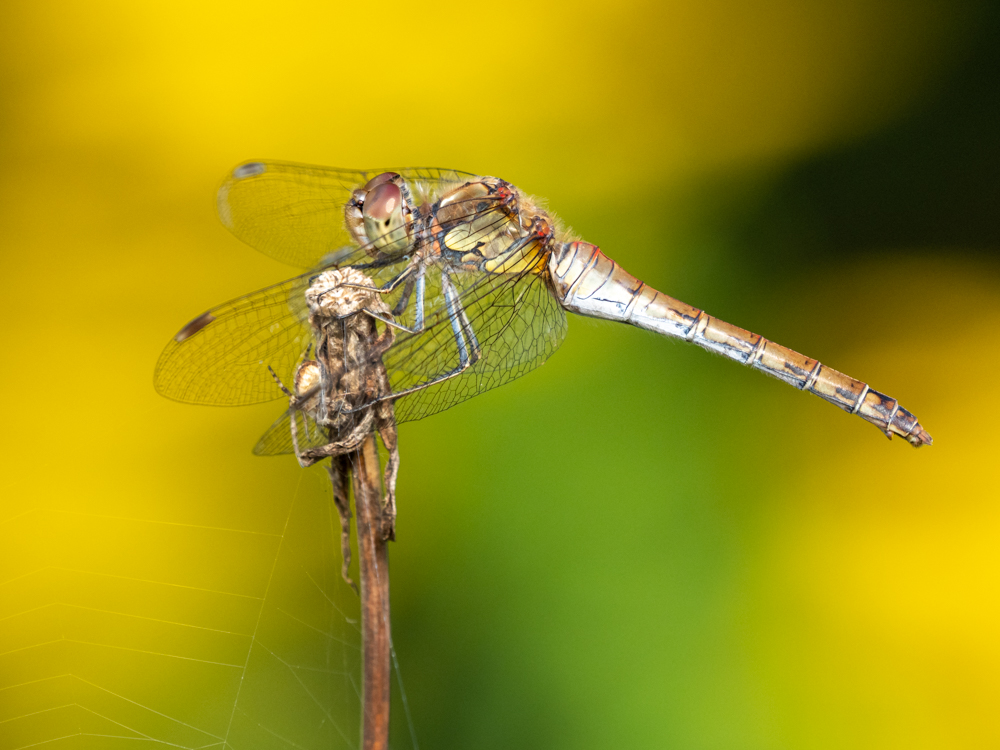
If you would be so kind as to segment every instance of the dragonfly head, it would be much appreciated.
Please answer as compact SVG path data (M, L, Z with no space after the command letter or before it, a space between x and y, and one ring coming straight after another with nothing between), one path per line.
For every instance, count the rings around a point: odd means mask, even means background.
M412 200L406 183L398 173L384 172L373 178L360 189L354 191L351 199L345 207L346 223L356 242L367 250L368 254L374 257L386 254L394 255L406 250L409 244L410 226L412 219Z
M387 181L378 185L367 193L362 211L365 233L370 242L381 251L391 253L405 250L408 243L408 232L402 192L398 186L392 182Z

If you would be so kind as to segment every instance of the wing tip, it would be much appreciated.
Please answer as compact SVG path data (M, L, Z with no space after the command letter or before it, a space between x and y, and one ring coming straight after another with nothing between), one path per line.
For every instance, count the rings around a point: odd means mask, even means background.
M226 228L232 230L234 225L232 213L229 203L229 195L231 187L234 183L264 174L267 170L267 165L259 161L248 161L235 166L220 187L217 194L217 210L220 220Z
M234 180L241 180L260 175L267 171L267 165L259 161L248 161L239 165L232 170L232 176Z
M175 342L182 343L196 334L217 319L211 312L206 312L189 321L173 338Z

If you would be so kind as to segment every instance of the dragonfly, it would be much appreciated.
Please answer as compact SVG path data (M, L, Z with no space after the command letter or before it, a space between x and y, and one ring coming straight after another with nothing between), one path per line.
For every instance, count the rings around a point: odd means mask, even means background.
M322 272L352 269L364 275L364 283L344 284L380 301L352 314L368 316L394 333L391 344L376 354L388 377L388 388L357 409L391 401L396 423L421 419L506 383L541 365L558 349L567 332L567 312L625 323L698 345L813 394L918 447L932 444L931 436L897 400L823 364L666 295L628 273L597 246L575 237L539 201L502 179L437 168L344 169L257 160L239 165L227 176L217 194L219 217L234 235L262 253L303 270L295 277L214 307L185 325L165 348L156 366L155 386L162 395L187 403L221 405L255 404L283 397L274 377L292 379L314 344L307 297ZM290 422L303 420L299 434L306 448L320 449L332 436L310 424L309 415L292 406L257 443L254 453L268 455L302 451L292 443Z

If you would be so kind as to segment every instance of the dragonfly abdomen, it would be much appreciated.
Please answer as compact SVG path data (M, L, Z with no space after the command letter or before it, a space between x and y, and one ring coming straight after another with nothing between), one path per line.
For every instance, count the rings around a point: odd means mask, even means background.
M871 388L868 384L850 377L820 362L757 335L705 315L710 321L705 332L722 327L735 339L735 332L742 334L743 348L753 341L753 347L743 363L801 389L812 393L850 413L856 414L877 427L890 438L895 434L907 439L914 446L929 444L933 441L913 415L901 407L896 400ZM695 338L695 343L703 344Z
M725 322L656 290L635 278L593 245L582 241L558 245L550 258L549 269L558 298L566 309L588 316L625 322L665 335L682 339L761 371L800 389L808 391L873 424L889 437L896 433L915 446L931 444L931 438L911 413L900 407L897 401L872 389L866 384L754 333Z

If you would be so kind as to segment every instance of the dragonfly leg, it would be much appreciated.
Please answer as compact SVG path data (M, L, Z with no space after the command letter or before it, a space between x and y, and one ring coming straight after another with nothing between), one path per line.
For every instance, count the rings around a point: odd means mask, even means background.
M460 302L456 291L447 272L442 270L442 288L444 293L446 305L459 354L459 365L454 374L463 371L476 362L482 356L479 344L465 311Z
M414 329L421 332L424 328L425 320L425 270L422 266L418 271L415 286L416 297L415 304L415 318Z
M414 288L417 290L418 300L421 304L418 308L418 319L416 329L422 330L423 311L422 306L424 265L412 262L402 272L381 287L375 287L371 283L365 284L346 282L339 283L323 292L316 297L317 301L321 300L327 295L341 289L356 289L376 295L386 295L394 292L399 285L405 282L404 291L391 315L399 315L408 302ZM406 331L411 331L407 327L399 325L393 320L382 317L367 309L365 310L373 317L388 324ZM345 321L356 314L358 310L353 310L335 318ZM379 302L382 307L386 306Z
M402 294L396 304L391 310L394 317L400 316L405 310L414 291L415 282L413 278L409 278L406 282Z
M403 298L407 299L412 292L413 286L413 277L415 264L411 262L400 273L377 290L377 294L388 294L394 291L399 284L405 282ZM421 273L422 268L416 268L417 274Z
M387 325L383 332L368 348L366 355L369 362L374 362L380 359L393 344L395 340L395 333L391 318L388 320L376 313L366 308L363 311L375 319L381 321Z
M462 325L462 329L469 342L471 350L471 360L470 365L478 361L481 356L481 348L477 338L463 306L456 299L456 305L458 314Z
M342 439L323 446L308 449L301 452L300 463L307 461L302 466L310 466L328 457L339 456L353 451L359 448L364 440L373 430L374 414L369 410L347 436Z
M355 409L345 410L341 413L354 413L384 402L391 401L438 384L460 375L481 359L481 349L471 324L447 272L442 270L442 288L449 318L459 357L459 363L455 368L429 381L398 392L386 394ZM422 295L418 294L418 299L422 304ZM420 319L422 324L423 318L421 309Z
M423 331L425 324L425 312L424 308L425 294L425 273L423 267L417 270L417 277L411 280L413 284L412 290L416 293L414 326L410 327L397 323L392 317L378 314L366 307L364 312L387 325L407 333L415 334ZM399 316L405 308L409 301L410 293L404 290L404 294L392 312L392 316Z
M405 269L381 287L376 287L369 285L346 283L339 284L336 288L351 288L369 291L375 294L382 295L390 294L397 288L399 284L405 282L409 285L415 267L418 273L422 272L422 266L418 266L411 262ZM408 294L404 291L404 295Z
M458 351L459 363L455 368L429 381L398 392L385 395L368 404L364 408L387 401L391 401L438 384L460 375L477 362L481 356L481 349L471 324L447 273L442 272L442 286L453 334Z

